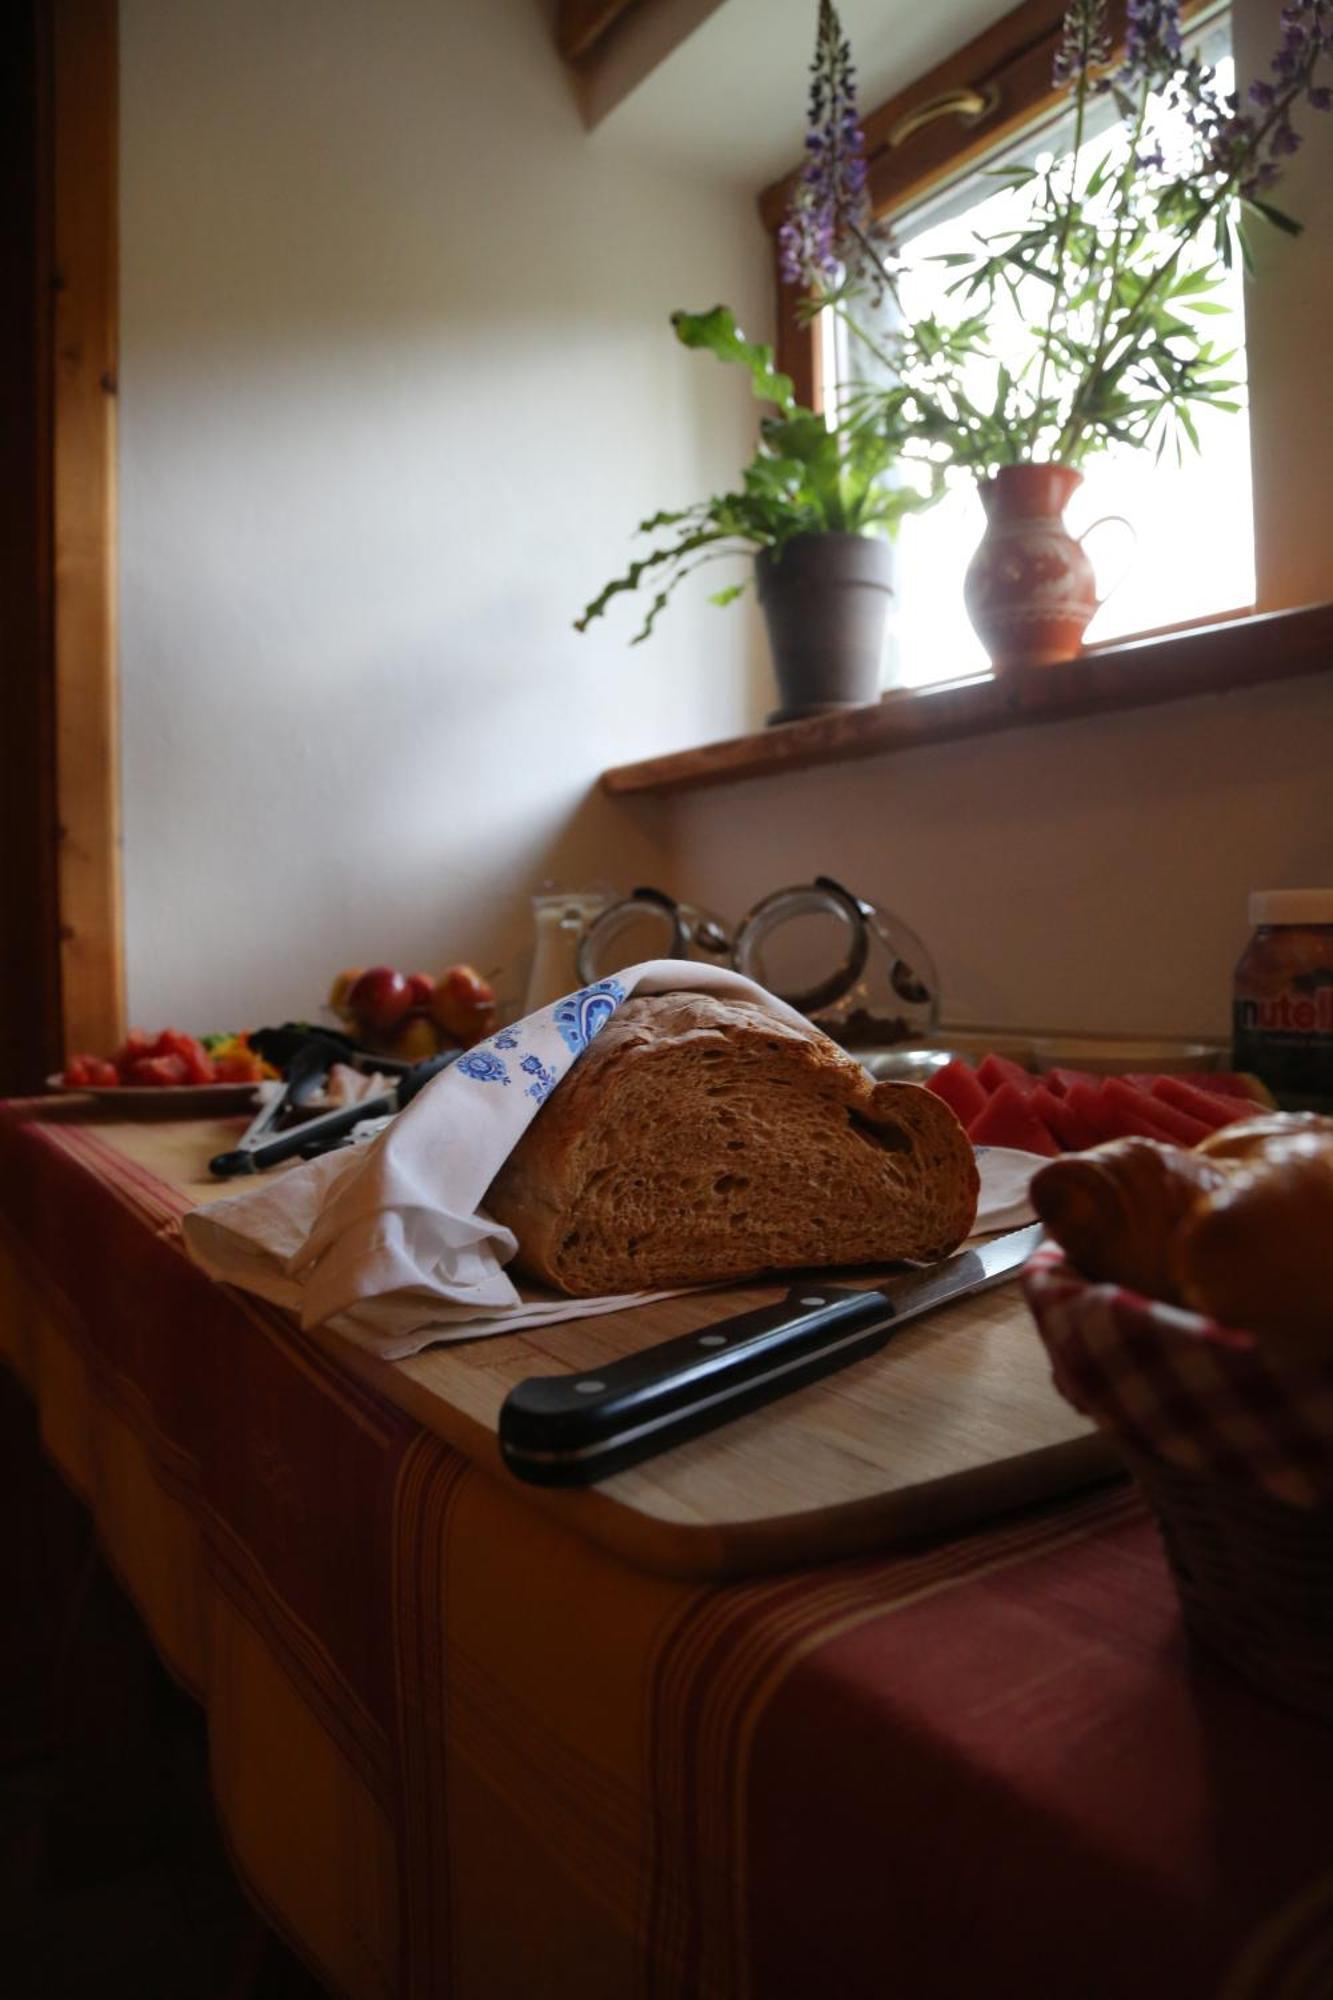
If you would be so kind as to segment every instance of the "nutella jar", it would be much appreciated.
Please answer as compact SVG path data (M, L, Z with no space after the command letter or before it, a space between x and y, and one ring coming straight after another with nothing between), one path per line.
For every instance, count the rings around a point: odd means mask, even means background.
M1333 1110L1333 888L1254 892L1249 899L1249 917L1256 930L1235 969L1233 1008L1234 1067L1258 1075L1286 1109Z

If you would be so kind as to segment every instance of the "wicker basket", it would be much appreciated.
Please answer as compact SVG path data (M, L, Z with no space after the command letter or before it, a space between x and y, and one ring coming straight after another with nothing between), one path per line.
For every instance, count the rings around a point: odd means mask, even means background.
M1051 1359L1056 1387L1111 1437L1156 1515L1190 1635L1261 1691L1294 1708L1333 1721L1333 1366L1295 1367L1265 1353L1252 1338L1110 1285L1083 1281L1054 1250L1042 1250L1024 1274L1024 1290Z
M1191 1637L1265 1693L1296 1709L1333 1721L1333 1509L1304 1510L1216 1479L1197 1476L1121 1446L1123 1455L1156 1516Z

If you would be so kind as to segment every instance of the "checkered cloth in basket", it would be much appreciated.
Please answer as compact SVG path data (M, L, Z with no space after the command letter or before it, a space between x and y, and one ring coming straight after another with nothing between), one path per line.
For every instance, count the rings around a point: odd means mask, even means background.
M1293 1361L1251 1335L1108 1284L1080 1279L1056 1249L1044 1249L1028 1267L1022 1283L1051 1361L1056 1388L1077 1408L1122 1440L1127 1449L1186 1471L1261 1492L1297 1508L1333 1507L1333 1327L1327 1361Z

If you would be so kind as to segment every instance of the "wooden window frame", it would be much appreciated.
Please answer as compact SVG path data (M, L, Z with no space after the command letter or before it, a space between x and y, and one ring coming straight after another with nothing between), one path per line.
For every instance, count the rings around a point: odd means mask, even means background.
M1059 107L1067 93L1053 84L1053 69L1068 0L1025 0L943 62L863 118L871 213L876 220L895 214L954 181ZM776 290L776 357L779 368L792 377L798 399L815 410L824 407L820 339L817 322L800 317L801 294L781 276L777 237L801 169L798 165L761 192L758 210L771 239ZM1120 0L1112 0L1111 13L1117 49L1123 40ZM1184 18L1203 12L1206 0L1184 0Z

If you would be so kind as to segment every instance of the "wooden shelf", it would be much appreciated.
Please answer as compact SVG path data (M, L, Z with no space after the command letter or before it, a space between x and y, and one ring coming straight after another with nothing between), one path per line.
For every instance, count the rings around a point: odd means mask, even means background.
M1046 668L1024 670L999 682L987 675L916 691L895 691L875 703L609 769L602 774L601 787L611 795L664 794L830 764L1028 725L1158 704L1201 694L1225 692L1333 670L1333 603L1244 617L1123 643L1089 649L1078 658Z

